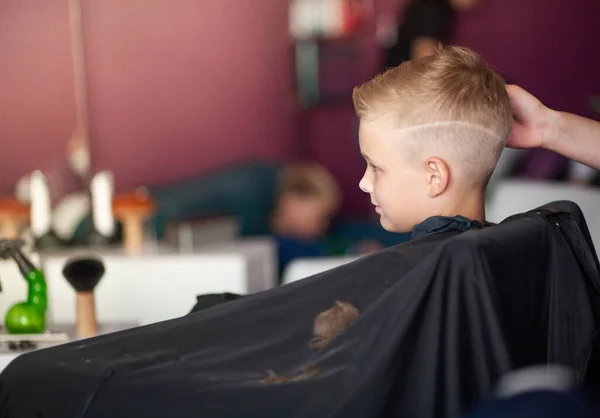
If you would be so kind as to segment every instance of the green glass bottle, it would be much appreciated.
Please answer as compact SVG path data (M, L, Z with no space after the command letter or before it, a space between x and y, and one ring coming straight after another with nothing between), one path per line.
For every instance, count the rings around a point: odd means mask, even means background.
M18 302L9 309L6 315L5 322L5 326L9 334L31 334L44 333L46 328L47 292L47 288L44 274L32 264L30 260L18 249L16 248L9 253L17 263L22 274L26 280L28 285L28 297L26 302Z

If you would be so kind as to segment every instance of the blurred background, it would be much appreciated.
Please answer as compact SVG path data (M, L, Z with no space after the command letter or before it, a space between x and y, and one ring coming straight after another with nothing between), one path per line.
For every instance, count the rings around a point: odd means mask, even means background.
M388 62L427 52L427 40L469 46L481 54L508 81L524 87L550 107L600 119L600 62L596 30L600 1L536 0L423 1L403 0L182 0L176 1L0 0L0 191L5 237L29 236L32 250L41 264L58 275L65 260L93 244L89 236L94 232L106 241L94 253L117 258L122 255L105 250L119 247L129 233L131 250L148 258L152 271L139 273L142 263L136 257L125 270L107 267L107 277L117 282L136 275L194 276L173 298L173 307L142 319L114 308L115 294L97 297L99 318L145 323L182 314L193 305L195 294L217 292L249 293L279 284L288 262L300 258L330 257L330 262L293 273L297 278L409 238L381 230L367 197L357 187L365 166L358 149L356 120L351 101L352 88L384 69ZM543 150L506 151L492 185L489 214L492 221L552 200L569 199L581 204L593 230L597 223L589 219L600 204L595 171ZM251 283L244 272L236 284L224 284L222 277L232 272L215 273L198 260L207 254L238 254L244 267L251 264L261 278ZM106 175L99 179L94 222L89 222L89 186L98 173ZM155 262L162 249L191 256L175 274L173 258ZM61 312L56 301L53 313L55 321L73 322L75 308ZM318 209L296 197L336 196ZM258 237L272 237L265 257L255 258ZM15 208L25 208L28 215L16 221ZM4 308L12 300L5 284ZM292 228L293 220L313 211ZM147 293L148 312L155 300Z

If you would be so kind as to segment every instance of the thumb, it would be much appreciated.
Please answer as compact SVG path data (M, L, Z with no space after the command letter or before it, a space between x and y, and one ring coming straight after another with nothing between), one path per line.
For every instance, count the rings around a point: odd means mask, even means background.
M543 105L537 98L522 88L516 85L508 85L506 88L512 107L515 119L525 125L532 123L535 115L536 110L540 109Z
M508 135L506 146L510 148L530 148L532 145L529 143L531 142L530 133L526 128L517 121L513 121L512 127L509 136Z

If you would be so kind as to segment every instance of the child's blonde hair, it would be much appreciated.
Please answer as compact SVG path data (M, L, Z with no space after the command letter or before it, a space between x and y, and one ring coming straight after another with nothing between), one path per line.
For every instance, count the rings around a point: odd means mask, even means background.
M317 198L323 202L327 211L332 215L339 210L341 198L341 192L338 184L335 179L327 169L321 165L316 163L301 163L288 166L284 168L281 174L279 185L279 195L290 194L294 194L303 197Z
M512 125L512 111L504 80L490 68L478 54L464 47L448 47L439 50L433 55L421 59L408 61L375 77L361 86L354 89L353 99L356 112L361 121L376 122L392 130L402 143L409 159L436 155L446 159L461 170L465 176L476 184L486 186L504 147Z

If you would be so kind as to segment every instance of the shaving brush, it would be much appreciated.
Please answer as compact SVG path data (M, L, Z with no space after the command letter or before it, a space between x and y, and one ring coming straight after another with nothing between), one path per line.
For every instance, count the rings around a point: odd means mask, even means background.
M94 290L105 272L104 264L100 260L93 258L80 258L67 261L63 271L63 275L76 292L77 337L82 338L90 337L96 335L97 329L97 325L95 307Z

